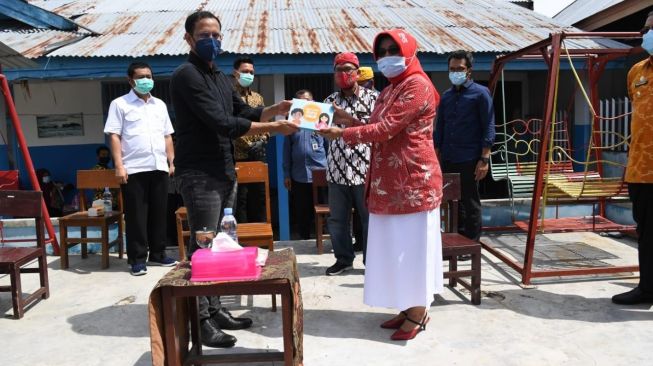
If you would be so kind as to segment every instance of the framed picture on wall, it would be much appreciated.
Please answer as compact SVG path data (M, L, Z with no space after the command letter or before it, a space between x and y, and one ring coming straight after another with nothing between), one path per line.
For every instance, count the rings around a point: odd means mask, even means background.
M58 115L36 116L38 135L39 138L61 137L74 136L84 136L83 123L83 115L81 114L64 114Z

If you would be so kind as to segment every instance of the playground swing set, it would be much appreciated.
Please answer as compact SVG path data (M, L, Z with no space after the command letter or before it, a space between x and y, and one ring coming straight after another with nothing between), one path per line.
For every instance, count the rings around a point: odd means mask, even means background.
M507 180L514 226L527 233L523 263L515 260L487 241L482 241L483 247L521 275L523 284L529 285L534 278L633 272L638 272L638 266L586 266L544 269L533 269L533 260L537 235L544 233L582 231L633 231L633 226L614 223L604 217L606 203L628 200L627 186L622 177L604 177L604 165L626 166L603 158L602 152L615 147L628 144L629 136L600 129L601 121L621 118L625 116L604 117L597 114L599 102L598 83L609 62L641 52L638 48L568 49L564 40L583 39L633 39L641 37L639 33L629 32L580 32L552 34L546 39L516 52L498 57L493 64L489 85L490 91L495 92L501 79L503 99L505 105L505 91L503 87L504 67L510 62L522 59L543 58L548 68L548 74L545 94L543 119L518 120L507 122L504 104L504 122L498 126L497 137L491 159L491 176L494 181ZM592 115L591 129L587 143L587 151L583 160L574 159L570 146L568 119L561 113L556 117L560 68L562 60L568 63L577 84L576 88L581 91ZM546 205L576 204L592 204L592 218L562 218L554 218L545 218ZM529 220L519 221L515 219L514 198L531 198ZM590 94L587 93L571 58L587 60ZM601 136L610 133L614 135L610 146L602 146ZM574 164L582 167L582 171L574 171Z

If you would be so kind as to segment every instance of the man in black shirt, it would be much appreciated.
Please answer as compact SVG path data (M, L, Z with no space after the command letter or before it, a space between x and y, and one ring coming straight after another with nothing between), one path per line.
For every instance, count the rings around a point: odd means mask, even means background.
M189 246L189 258L197 248L194 232L205 229L218 231L224 208L233 208L236 184L233 140L242 136L269 133L289 134L297 131L298 127L287 121L261 123L251 121L269 121L276 115L286 115L292 102L286 101L267 107L252 108L245 103L235 91L229 78L212 61L221 51L221 24L217 16L208 11L199 11L188 16L185 23L185 39L191 49L188 60L176 69L171 80L171 96L176 116L176 154L174 162L176 169L176 183L188 212L188 218L191 234ZM199 297L202 344L212 347L230 347L235 344L236 338L221 331L221 329L243 329L251 326L252 320L245 318L233 318L226 309L222 308L218 297Z

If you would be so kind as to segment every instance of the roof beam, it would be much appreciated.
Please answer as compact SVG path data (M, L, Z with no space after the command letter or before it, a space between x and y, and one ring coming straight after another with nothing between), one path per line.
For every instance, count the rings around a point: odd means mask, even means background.
M52 12L43 9L20 0L2 0L0 3L0 14L16 20L36 28L51 29L55 29L65 31L70 31L75 30L79 27L75 23L68 19Z

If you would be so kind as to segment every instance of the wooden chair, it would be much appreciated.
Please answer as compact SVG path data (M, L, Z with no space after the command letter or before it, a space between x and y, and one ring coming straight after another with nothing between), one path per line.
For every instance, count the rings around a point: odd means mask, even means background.
M176 219L177 235L179 256L180 260L186 260L186 255L185 245L190 239L190 230L188 226L187 211L186 207L183 206L178 208L175 212Z
M124 223L123 210L123 198L119 180L115 175L115 170L78 170L77 175L77 187L79 191L80 212L70 214L59 219L61 254L61 269L69 268L68 249L73 246L81 243L81 255L83 259L87 258L87 243L101 242L102 269L109 268L109 248L117 244L119 249L119 258L123 258L124 251L123 244ZM90 217L86 210L89 206L86 200L86 191L106 188L118 189L118 210L101 216ZM101 233L100 238L87 238L87 227L100 227ZM109 243L109 227L113 224L118 224L118 238L114 241ZM68 231L69 227L80 227L80 238L68 238Z
M265 186L265 199L266 221L253 223L238 223L237 230L238 238L241 245L250 246L258 246L267 247L270 251L274 250L272 222L270 201L268 167L266 163L260 162L238 162L236 165L238 184L263 183Z
M323 240L329 235L324 233L324 228L327 218L330 213L330 211L328 203L321 203L319 200L319 188L328 187L326 176L326 169L316 169L312 171L312 192L314 207L315 222L316 244L318 254L323 254Z
M458 204L461 197L461 187L459 174L443 174L443 194L441 214L443 217L445 225L445 231L442 235L442 239L443 259L449 261L449 269L444 274L444 278L449 279L449 286L453 288L459 283L471 292L471 302L475 305L479 305L481 301L481 292L480 288L481 278L481 266L480 262L481 250L481 246L479 242L467 238L457 232ZM458 255L471 255L471 268L468 270L458 270L457 265ZM471 277L471 283L461 278L465 277Z
M49 296L48 271L45 246L44 224L42 214L42 193L34 191L0 191L0 215L31 217L35 218L36 240L36 247L0 247L0 274L10 274L10 286L0 286L0 292L12 292L13 315L14 319L20 319L24 316L25 307L40 299L47 299ZM21 273L39 273L40 287L30 295L22 297ZM38 263L37 268L22 268L34 260Z

